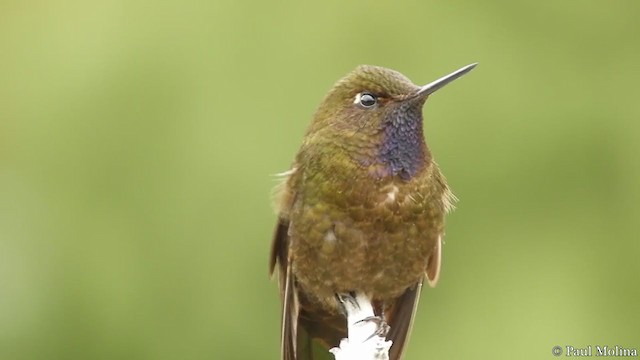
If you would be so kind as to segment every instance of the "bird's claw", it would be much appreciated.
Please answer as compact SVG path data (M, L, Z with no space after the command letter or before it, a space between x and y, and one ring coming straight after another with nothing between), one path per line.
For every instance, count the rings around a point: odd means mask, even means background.
M390 329L383 316L375 316L373 309L369 306L367 311L367 306L364 307L359 303L357 294L353 292L347 293L336 293L335 295L338 302L340 304L348 322L356 327L361 328L371 323L375 326L373 333L361 341L365 342L375 337L385 338ZM367 317L357 319L363 315ZM364 314L360 314L364 311ZM371 327L367 327L369 330ZM372 314L369 316L365 315Z
M360 320L355 323L359 324L367 322L371 322L375 324L376 328L372 335L365 339L365 341L377 336L385 338L389 331L390 327L382 317L376 316L370 316Z

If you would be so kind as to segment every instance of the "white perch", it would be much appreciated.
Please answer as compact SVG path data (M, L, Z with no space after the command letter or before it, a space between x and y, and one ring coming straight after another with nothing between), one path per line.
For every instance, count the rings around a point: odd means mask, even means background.
M375 317L372 305L370 300L366 295L358 293L354 299L350 297L343 304L347 313L348 337L341 340L339 347L334 347L330 351L334 356L336 360L389 360L389 350L393 341L386 340L385 336L388 331L388 327L385 323L381 325L386 327L386 331L380 331L380 319Z

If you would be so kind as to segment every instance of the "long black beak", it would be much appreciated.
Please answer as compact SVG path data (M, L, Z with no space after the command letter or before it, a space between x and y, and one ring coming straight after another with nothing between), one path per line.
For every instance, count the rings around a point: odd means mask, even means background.
M420 96L425 97L431 94L440 89L454 80L469 72L479 64L477 63L473 63L462 68L450 74L440 78L428 84L421 87L415 95L416 97Z

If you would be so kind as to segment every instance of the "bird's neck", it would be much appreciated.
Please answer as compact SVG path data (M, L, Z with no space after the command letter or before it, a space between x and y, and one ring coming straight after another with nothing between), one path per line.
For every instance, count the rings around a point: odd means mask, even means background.
M398 176L405 180L409 180L421 171L428 163L431 160L429 151L424 140L423 127L423 120L421 106L411 103L405 103L387 114L383 122L376 156L378 162L383 164L390 176Z
M358 178L362 175L380 180L386 178L398 177L406 181L411 180L429 165L431 161L431 155L425 141L423 131L423 121L421 108L417 106L397 107L388 114L378 127L363 127L345 137L344 131L331 131L321 135L311 135L307 142L309 148L302 153L319 155L327 163L321 167L326 170L336 167L335 174L343 174L343 167L352 171L359 167L363 172L357 171L348 175L350 179ZM357 165L355 169L349 163Z
M385 165L392 176L398 175L405 180L409 180L415 176L418 172L424 168L430 159L430 155L425 142L423 132L421 113L419 117L406 117L393 119L387 123L382 136L378 156L380 161Z

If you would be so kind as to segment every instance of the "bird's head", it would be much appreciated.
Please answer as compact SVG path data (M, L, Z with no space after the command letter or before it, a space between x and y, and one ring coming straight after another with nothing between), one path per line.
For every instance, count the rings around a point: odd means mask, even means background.
M420 167L428 154L422 132L422 107L429 95L473 69L477 64L471 64L424 86L416 86L408 78L397 71L377 66L365 65L359 66L336 83L326 96L317 111L307 133L307 141L328 140L351 152L356 159L366 167L376 163L384 165L390 174L411 177Z

